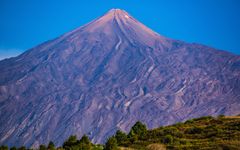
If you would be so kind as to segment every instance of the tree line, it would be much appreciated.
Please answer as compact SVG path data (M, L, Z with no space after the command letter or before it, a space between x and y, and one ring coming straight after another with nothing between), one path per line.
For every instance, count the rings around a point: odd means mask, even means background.
M221 115L217 117L207 116L188 120L184 122L180 122L172 125L159 127L148 131L146 125L138 121L132 127L128 133L126 133L118 129L115 134L108 139L104 145L96 144L92 143L87 135L83 135L80 140L74 135L70 136L60 147L56 147L53 142L50 142L46 145L40 145L36 150L116 150L122 148L145 149L151 150L156 149L224 149L235 150L239 149L240 141L240 121L239 116L227 116ZM10 150L27 150L25 146L17 148L15 147L11 147ZM0 150L8 150L8 146L1 146Z
M138 121L133 126L128 134L120 130L116 131L115 135L114 135L107 139L105 145L96 145L92 143L87 135L83 135L80 140L78 140L76 135L72 135L65 141L61 147L56 147L54 143L51 141L46 145L41 145L36 149L41 150L103 150L118 150L118 146L123 145L125 145L129 143L132 143L140 139L147 133L147 129L146 125ZM23 146L18 148L14 146L15 147L8 148L8 146L1 145L0 150L31 150Z

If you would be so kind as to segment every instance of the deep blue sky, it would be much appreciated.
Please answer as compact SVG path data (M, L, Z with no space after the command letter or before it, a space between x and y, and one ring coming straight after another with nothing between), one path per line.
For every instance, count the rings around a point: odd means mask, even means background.
M102 15L112 8L119 8L125 10L137 19L160 34L172 38L192 42L201 43L213 47L229 51L236 54L240 54L240 0L0 0L0 59L18 54L45 41L52 39L62 34L87 23L92 20Z

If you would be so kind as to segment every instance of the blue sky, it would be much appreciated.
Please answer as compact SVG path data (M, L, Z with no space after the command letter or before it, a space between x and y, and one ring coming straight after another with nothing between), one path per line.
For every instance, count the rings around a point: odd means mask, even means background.
M119 8L125 10L137 19L155 31L162 35L175 39L204 44L216 48L229 51L236 54L240 54L240 0L155 0L0 0L0 59L16 55L21 53L28 49L48 40L52 39L64 33L83 25L107 12L110 8Z

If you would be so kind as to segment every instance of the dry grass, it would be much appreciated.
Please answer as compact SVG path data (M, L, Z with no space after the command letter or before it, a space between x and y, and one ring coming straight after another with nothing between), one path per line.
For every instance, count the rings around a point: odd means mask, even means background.
M223 118L236 119L240 119L240 116L226 116Z
M166 147L164 145L160 144L151 144L147 146L146 149L149 150L166 150Z
M132 148L123 147L119 147L120 150L136 150Z

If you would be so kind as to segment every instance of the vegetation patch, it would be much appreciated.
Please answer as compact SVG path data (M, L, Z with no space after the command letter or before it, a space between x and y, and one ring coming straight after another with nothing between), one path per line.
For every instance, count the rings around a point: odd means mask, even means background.
M207 117L203 117L189 120L184 123L177 123L173 125L169 126L161 127L154 129L148 131L146 125L140 122L136 122L134 126L131 129L129 133L118 130L115 135L109 138L105 144L106 145L93 144L85 134L79 141L76 136L71 136L65 141L61 147L55 147L54 143L50 141L48 145L40 145L38 149L41 150L163 150L167 149L174 150L193 150L197 149L201 150L236 150L240 149L240 116L230 116L232 117L220 116L215 118L208 116ZM14 147L11 147L10 150L26 150L26 147L23 146L18 148ZM8 150L8 146L1 146L0 150Z

